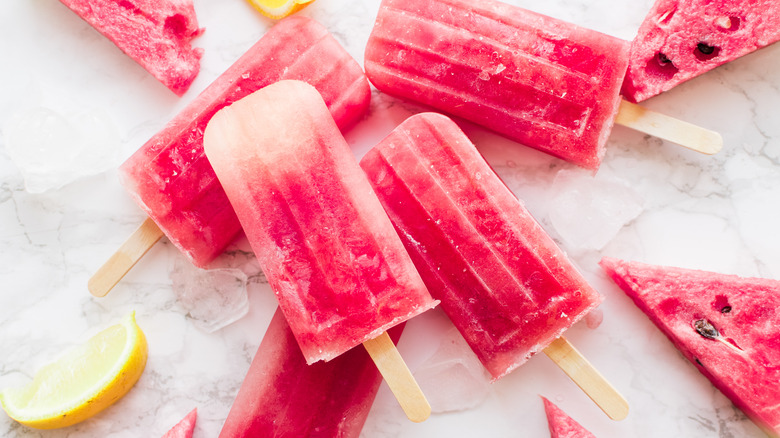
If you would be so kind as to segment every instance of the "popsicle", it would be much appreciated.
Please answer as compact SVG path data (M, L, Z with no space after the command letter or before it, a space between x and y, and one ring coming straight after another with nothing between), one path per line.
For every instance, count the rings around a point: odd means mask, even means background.
M654 265L605 257L599 262L605 272L669 339L686 359L769 436L780 437L780 333L780 281L771 279L742 277L698 270Z
M200 70L200 59L204 50L191 47L191 40L202 33L203 29L199 28L192 0L127 0L123 1L105 0L59 0L77 14L153 75L157 79L177 95L181 96L187 91Z
M635 102L640 102L726 63L780 40L780 4L775 1L722 0L718 1L698 0L657 0L641 25L631 46L628 69L621 91L626 99Z
M261 267L277 297L282 310L308 363L332 359L363 342L387 381L374 347L380 342L395 350L384 331L436 305L424 285L376 196L315 88L303 82L284 80L261 89L221 110L210 121L204 133L204 149L238 217Z
M317 436L327 437L358 438L380 385L382 378L366 352L360 349L353 349L330 361L307 364L281 311L277 310L257 351L220 434L221 438L278 437L295 438ZM403 329L403 323L390 330L391 336L396 343Z
M104 296L163 234L197 266L205 267L232 242L241 230L239 222L203 151L202 133L213 114L223 107L267 85L282 79L299 79L314 85L322 95L339 128L346 129L365 113L371 95L368 82L361 68L322 25L304 16L293 16L280 21L229 68L120 167L121 179L131 196L150 217L125 244L90 280L89 288L93 295Z
M558 247L492 170L470 141L452 120L440 114L422 113L410 117L363 157L361 164L427 287L496 381L524 363L534 354L544 351L564 368L570 364L559 362L577 355L560 335L599 304L601 299ZM608 413L620 418L625 414L625 401L593 369L590 376L600 380L610 394L606 403L617 401L617 408L607 407ZM583 359L578 367L585 370L590 365Z
M498 1L434 0L383 0L365 51L365 67L368 78L378 89L389 94L415 101L484 126L521 143L590 169L597 169L605 152L604 147L619 110L629 107L622 102L619 93L628 62L629 42ZM643 129L655 129L651 134L692 147L711 146L715 151L723 144L718 134L707 131L703 140L698 129L689 125L682 127L645 124ZM678 136L690 129L697 129L697 134L682 138ZM621 118L619 122L634 125L635 118Z

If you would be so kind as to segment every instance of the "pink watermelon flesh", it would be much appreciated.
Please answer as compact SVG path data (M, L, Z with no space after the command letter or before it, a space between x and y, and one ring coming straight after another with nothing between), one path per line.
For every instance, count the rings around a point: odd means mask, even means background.
M658 0L651 9L632 44L628 69L621 92L628 101L639 102L656 95L725 63L780 40L780 3L775 0Z
M192 437L197 417L197 408L195 408L185 417L177 424L166 433L162 438L190 438Z
M183 95L187 90L199 72L202 49L192 47L190 41L202 32L198 25L192 0L59 0L104 35L177 95Z
M780 281L756 278L746 278L709 272L651 265L605 258L599 263L608 274L666 335L689 361L738 407L771 436L780 436L780 338Z
M569 416L555 404L551 402L546 398L542 397L548 422L551 438L595 438L594 435Z

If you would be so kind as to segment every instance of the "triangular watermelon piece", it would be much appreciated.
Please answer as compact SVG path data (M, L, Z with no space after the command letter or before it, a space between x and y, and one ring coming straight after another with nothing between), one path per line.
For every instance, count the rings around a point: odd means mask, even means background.
M142 66L177 95L183 95L187 90L199 72L202 49L192 47L190 41L202 32L198 25L192 0L60 0Z
M186 416L178 423L165 434L162 438L192 438L193 433L197 417L197 408L195 408Z
M746 278L709 272L651 265L608 258L603 258L600 264L608 274L666 335L689 361L738 407L769 435L780 436L780 281L757 278Z
M549 429L551 434L551 438L595 438L594 435L570 417L556 405L544 397L542 397L548 422Z
M627 101L640 102L725 63L780 40L780 2L773 0L657 0L641 25L631 47L628 70L622 88L622 92Z

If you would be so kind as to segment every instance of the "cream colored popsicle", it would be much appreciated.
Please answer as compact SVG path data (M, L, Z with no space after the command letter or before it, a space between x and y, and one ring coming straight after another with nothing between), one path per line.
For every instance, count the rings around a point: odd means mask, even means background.
M262 268L279 301L282 310L308 363L332 359L363 342L386 379L400 376L408 385L401 383L395 393L399 401L414 400L407 414L414 420L424 420L427 403L407 370L399 375L381 366L399 358L387 336L385 330L437 305L426 289L387 216L316 89L300 81L281 81L252 94L217 113L212 119L204 134L205 151L237 215Z

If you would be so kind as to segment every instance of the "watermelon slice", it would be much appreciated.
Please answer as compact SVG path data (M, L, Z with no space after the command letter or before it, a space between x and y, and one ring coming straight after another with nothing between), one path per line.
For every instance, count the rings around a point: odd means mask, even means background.
M627 101L640 102L725 63L780 40L780 2L773 0L657 0L640 27L631 47L628 70L622 88L622 92Z
M198 25L192 0L60 0L142 66L167 87L179 96L185 93L198 73L203 49L191 47L190 41L202 32Z
M197 417L197 408L195 408L186 416L178 423L165 434L162 438L192 438L193 433Z
M757 278L748 278L687 269L656 266L605 258L599 263L608 274L666 335L689 361L737 406L770 436L780 438L780 281Z
M595 438L594 435L569 416L555 404L551 402L546 398L542 397L544 404L545 412L547 417L551 438Z

